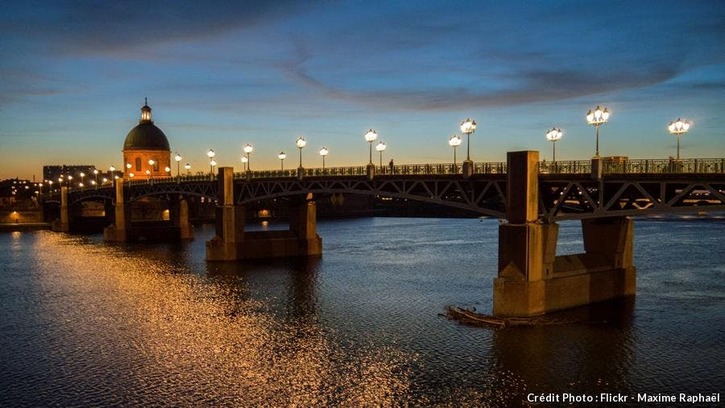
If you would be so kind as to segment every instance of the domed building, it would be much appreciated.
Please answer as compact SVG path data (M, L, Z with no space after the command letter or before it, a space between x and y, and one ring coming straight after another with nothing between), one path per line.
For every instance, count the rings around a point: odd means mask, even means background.
M145 99L145 103L141 110L141 118L138 125L131 129L125 139L123 151L124 169L124 179L139 179L144 180L152 178L164 178L172 176L169 171L171 156L170 146L167 138L163 131L156 126L153 122L150 108Z

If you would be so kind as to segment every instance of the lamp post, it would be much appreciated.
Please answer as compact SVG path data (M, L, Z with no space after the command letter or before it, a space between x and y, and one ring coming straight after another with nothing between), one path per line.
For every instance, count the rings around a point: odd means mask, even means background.
M470 157L470 142L471 134L474 133L477 127L476 121L468 118L461 122L460 127L461 132L467 136L467 155L466 159L463 163L463 175L466 177L470 177L473 173L473 163Z
M284 151L280 151L279 155L278 153L278 158L280 159L281 163L281 171L284 171L284 159L287 157L285 152Z
M599 105L593 110L595 111L589 110L587 113L586 117L588 124L595 126L596 130L596 144L595 157L599 157L599 126L607 122L610 115L610 113L606 107L603 110Z
M383 159L382 161L383 152L386 148L386 144L382 141L380 141L376 146L376 151L380 152L379 153L380 159L380 166L382 172L383 170Z
M243 171L246 173L249 160L247 156L242 155L241 160L241 161L243 164Z
M322 158L322 167L324 173L325 167L325 159L329 152L329 150L325 147L324 146L320 149L319 153Z
M112 165L110 166L109 167L109 179L113 180L112 183L115 184L115 180L114 175L115 177L115 172L116 168Z
M688 121L684 121L679 118L677 120L670 123L668 127L669 133L675 135L677 140L677 148L676 159L679 160L680 158L680 135L687 133L690 127L690 123Z
M81 178L80 186L83 187L84 183L85 172L84 174L84 172L80 172L80 174L79 174Z
M369 129L364 136L365 140L369 143L370 147L369 152L369 162L366 168L366 171L369 179L373 179L375 172L375 167L372 161L372 143L378 138L378 134L374 129Z
M459 135L455 134L454 134L449 138L448 143L453 149L453 173L457 173L456 154L457 147L462 143L462 139Z
M94 184L96 187L97 190L98 186L98 177L99 171L96 169L93 170L95 182Z
M556 154L555 146L556 142L562 138L563 134L563 133L560 128L552 128L551 130L547 131L546 135L546 139L551 142L552 142L553 149L552 162L556 164L556 157L555 152Z
M299 137L296 141L296 146L298 147L299 151L299 168L302 169L302 150L306 144L306 140L302 137Z
M211 149L208 150L207 155L210 161L210 176L212 179L213 181L213 169L214 165L212 164L214 161L215 152Z
M210 161L210 165L212 170L211 175L212 173L212 178L213 180L214 168L217 164L216 160L214 160L213 157Z
M246 154L247 160L247 170L250 171L251 171L250 160L250 155L253 150L253 148L250 144L246 144L243 148L243 150Z
M72 175L68 175L67 177L68 183L68 188L70 189L72 186L72 181L73 177Z
M184 167L185 167L187 177L188 176L190 175L190 171L191 167L190 163L187 162Z
M377 139L378 135L378 134L375 130L371 129L369 129L364 136L365 140L369 143L370 147L369 162L369 164L373 164L372 161L372 143Z
M177 152L174 158L177 164L177 182L180 182L180 163L182 159L182 156Z
M297 147L299 150L299 162L298 173L298 177L301 181L304 175L304 169L302 166L302 150L304 146L305 146L307 142L304 138L300 136L296 141L295 143Z

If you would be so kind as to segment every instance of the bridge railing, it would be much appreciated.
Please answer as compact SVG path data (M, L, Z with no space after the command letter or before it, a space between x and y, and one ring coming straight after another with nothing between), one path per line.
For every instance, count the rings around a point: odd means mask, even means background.
M427 163L425 164L402 164L391 166L375 166L375 175L441 175L462 174L462 164L444 163ZM303 176L367 176L367 166L349 166L345 167L307 168L303 170ZM298 177L298 169L289 169L283 170L267 170L235 173L235 178L241 179L248 178L263 178ZM479 174L498 174L506 172L506 162L492 162L488 163L480 162L474 164L474 173Z
M603 168L603 174L662 174L685 173L725 173L725 159L630 159L622 157L604 157L602 162ZM543 161L539 163L539 173L544 174L587 174L591 172L591 160L579 160L575 161L565 161L549 162Z
M624 157L602 157L603 174L674 174L681 173L702 174L725 173L725 158L703 159L631 159ZM462 163L429 163L425 164L400 164L392 166L376 166L375 172L376 176L387 175L445 175L462 174ZM548 162L544 160L539 163L539 174L591 174L591 160L580 160ZM327 177L367 176L367 166L346 166L348 167L304 168L304 177L322 176ZM125 180L128 186L168 183L211 181L216 180L216 176L211 174L196 174L154 178L146 180ZM298 169L266 170L234 173L236 179L283 178L298 178ZM507 170L507 162L474 162L474 174L505 174ZM81 191L112 187L111 182L98 186L75 187L70 191Z

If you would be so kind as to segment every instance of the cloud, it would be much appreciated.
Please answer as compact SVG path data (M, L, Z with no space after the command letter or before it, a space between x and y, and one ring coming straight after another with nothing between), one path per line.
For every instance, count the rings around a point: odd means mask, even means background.
M4 14L0 16L4 34L48 43L48 47L56 53L71 54L106 53L122 49L139 49L162 42L174 42L215 36L230 30L238 29L281 18L306 7L304 3L290 0L270 1L261 0L238 2L211 2L164 0L157 1L130 0L117 2L97 1L50 1L30 3L23 1L12 1L4 6Z
M448 110L469 106L502 106L569 99L630 89L648 88L671 81L681 75L723 57L711 56L702 59L703 49L723 49L723 29L705 30L725 14L708 3L672 16L665 6L655 9L639 4L622 3L605 13L596 13L577 2L561 2L551 7L519 8L486 5L466 8L461 15L433 7L438 14L425 10L392 9L372 21L367 13L345 20L345 24L320 25L313 35L294 41L297 51L283 67L288 76L300 84L328 97L360 102L385 109ZM676 33L672 31L671 17L679 20Z

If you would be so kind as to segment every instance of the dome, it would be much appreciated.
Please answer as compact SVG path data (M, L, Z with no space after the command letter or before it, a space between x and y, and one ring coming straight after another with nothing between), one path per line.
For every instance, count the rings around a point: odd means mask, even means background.
M147 122L141 123L132 129L127 135L124 144L124 150L159 150L170 151L170 146L167 138L163 131L153 124L153 123L149 121Z
M146 102L141 109L141 119L138 125L131 130L127 135L124 144L124 150L157 150L170 151L168 139L161 129L154 125L151 116L151 109Z

